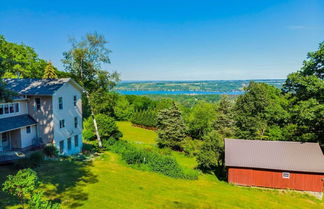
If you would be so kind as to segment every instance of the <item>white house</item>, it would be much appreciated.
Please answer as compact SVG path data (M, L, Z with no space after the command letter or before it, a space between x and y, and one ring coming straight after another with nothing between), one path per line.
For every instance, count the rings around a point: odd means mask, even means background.
M23 151L37 148L50 143L54 144L62 155L69 155L79 153L82 148L82 103L81 98L83 89L74 81L69 78L64 78L60 79L5 79L6 87L18 94L10 103L0 102L0 154L5 152L18 150Z

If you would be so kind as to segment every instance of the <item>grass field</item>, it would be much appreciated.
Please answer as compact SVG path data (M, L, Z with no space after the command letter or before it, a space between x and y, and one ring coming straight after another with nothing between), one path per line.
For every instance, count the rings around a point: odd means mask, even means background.
M122 162L117 154L106 152L91 162L77 162L73 161L47 162L37 169L48 195L53 199L61 200L63 208L85 208L89 209L94 208L132 209L157 208L181 208L185 209L202 208L228 208L232 209L239 208L284 208L298 209L304 208L311 209L324 208L324 202L309 196L294 192L282 192L271 190L266 190L233 186L225 182L218 181L216 177L212 175L201 174L198 180L191 180L175 179L151 172L137 170L129 167ZM156 134L152 131L134 127L129 123L121 121L118 125L124 134L124 139L136 142L142 142L146 144L154 144ZM180 153L173 153L181 165L190 168L195 167L196 163L194 158L188 158ZM14 208L15 203L2 193L0 193L0 209L9 204L8 208ZM0 181L3 181L5 175L12 172L9 167L0 167L1 178Z

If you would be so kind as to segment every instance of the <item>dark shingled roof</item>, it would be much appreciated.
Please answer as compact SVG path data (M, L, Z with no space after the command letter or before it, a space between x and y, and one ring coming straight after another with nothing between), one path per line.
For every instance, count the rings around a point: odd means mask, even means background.
M16 116L0 119L0 132L3 132L20 128L21 127L23 127L35 124L37 123L35 120L28 115L27 114Z
M6 88L16 92L23 95L41 95L48 96L52 95L61 87L67 82L68 82L72 79L69 78L63 78L59 79L4 79L6 85L7 83Z
M307 172L324 173L324 156L318 143L303 143L299 142L277 141L246 140L240 139L225 139L225 165L228 167L233 167L256 168L277 170Z

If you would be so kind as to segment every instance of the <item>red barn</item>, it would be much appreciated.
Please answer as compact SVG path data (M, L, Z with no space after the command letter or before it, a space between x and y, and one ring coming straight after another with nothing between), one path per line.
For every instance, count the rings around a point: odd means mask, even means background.
M253 140L231 139L225 139L225 164L228 170L228 182L239 185L250 186L285 189L289 189L313 192L313 193L322 198L324 183L324 156L318 143L306 143L282 141L269 141Z

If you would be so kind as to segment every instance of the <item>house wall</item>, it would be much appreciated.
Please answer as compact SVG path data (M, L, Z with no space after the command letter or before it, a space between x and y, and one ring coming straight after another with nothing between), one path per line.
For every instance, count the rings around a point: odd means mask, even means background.
M50 96L29 96L28 105L28 111L29 115L35 119L38 123L38 128L37 126L38 132L38 137L40 137L44 143L51 143L54 137L53 128L53 112L52 97ZM35 98L40 98L41 105L41 109L37 111L36 109Z
M61 87L53 96L53 101L54 135L54 142L59 150L59 145L60 141L64 140L64 150L62 154L66 155L79 153L82 148L82 109L81 92L75 87L71 83L67 83ZM79 145L77 148L74 143L74 136L78 134L79 140ZM63 97L63 110L59 109L59 97ZM71 137L72 145L70 150L68 150L67 139ZM76 129L74 126L74 117L78 117L78 126ZM60 128L60 120L65 120L65 128ZM73 97L77 95L77 104L75 107Z
M2 114L0 115L0 119L5 118L16 116L24 114L27 114L28 112L27 105L27 101L14 101L10 103L0 103L0 105L15 103L19 103L19 112L12 113L6 114Z
M322 179L324 178L324 174L310 173L294 172L290 172L290 178L288 179L282 177L282 173L286 171L266 170L259 169L241 168L228 168L228 182L239 185L252 186L272 188L285 189L291 189L305 191L319 192L323 192L323 183Z
M24 127L20 129L21 137L21 147L19 148L23 148L33 145L33 141L37 136L36 129L36 125L32 125L34 126L31 126L31 131L32 132L28 133L27 134L26 127Z

